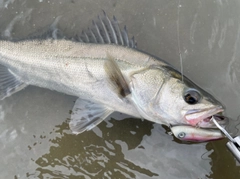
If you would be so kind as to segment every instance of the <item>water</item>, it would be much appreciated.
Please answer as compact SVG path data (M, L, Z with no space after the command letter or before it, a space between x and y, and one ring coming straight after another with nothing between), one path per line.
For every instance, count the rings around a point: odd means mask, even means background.
M0 178L145 178L167 178L171 179L180 178L215 178L219 179L232 178L240 178L240 167L225 147L226 140L198 144L182 143L167 134L166 130L160 125L116 113L91 131L77 135L72 135L67 124L76 97L70 96L40 88L30 87L0 102ZM55 0L49 1L41 0L37 1L27 0L16 1L12 0L1 0L0 5L0 29L1 35L9 38L16 37L24 37L40 29L44 29L57 20L60 27L68 37L89 26L103 8L109 16L115 15L122 25L127 25L129 31L137 40L140 49L164 59L180 70L181 66L184 74L189 77L199 85L210 92L226 106L226 115L236 120L239 114L240 78L240 55L239 51L240 45L240 2L223 0L209 1L162 1L126 0L116 1L99 0L63 1ZM229 128L230 132L237 133L234 127L239 121L232 121Z

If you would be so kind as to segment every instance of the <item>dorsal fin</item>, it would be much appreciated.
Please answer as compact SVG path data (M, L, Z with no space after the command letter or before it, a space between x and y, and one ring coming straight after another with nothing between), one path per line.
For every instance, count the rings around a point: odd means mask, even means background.
M125 25L123 29L120 29L119 24L115 16L114 15L111 21L105 12L104 10L102 16L98 16L97 20L93 21L92 20L92 25L84 31L82 31L81 35L76 35L72 37L66 37L63 33L58 27L57 29L57 25L61 16L57 17L55 21L46 29L46 27L33 33L28 35L27 37L21 38L16 38L10 40L14 41L30 40L39 39L63 39L82 42L85 43L109 44L113 44L125 46L132 48L137 48L137 44L134 38L134 36L130 39Z
M61 19L61 16L58 16L53 22L52 24L44 27L34 32L29 34L25 37L9 39L6 40L10 40L15 42L20 41L42 39L67 39L64 35L63 33L58 27L59 20ZM75 40L74 38L73 40Z
M131 38L129 38L126 26L121 30L120 29L119 24L115 16L114 15L112 20L108 19L110 18L106 15L105 11L103 11L103 16L98 16L98 19L94 21L93 19L92 24L93 25L86 30L81 32L83 33L78 37L79 42L90 43L110 44L114 44L126 46L131 48L135 48L137 47L137 43L135 41L134 36Z

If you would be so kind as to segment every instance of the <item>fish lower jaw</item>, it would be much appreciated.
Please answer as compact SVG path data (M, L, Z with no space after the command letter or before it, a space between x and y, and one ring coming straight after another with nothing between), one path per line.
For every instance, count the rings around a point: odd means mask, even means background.
M186 123L192 126L196 126L205 128L208 127L217 127L212 123L210 123L211 119L212 116L224 111L221 107L220 109L215 109L211 110L208 112L207 113L201 112L190 114L185 115L185 119ZM201 114L202 113L204 114Z

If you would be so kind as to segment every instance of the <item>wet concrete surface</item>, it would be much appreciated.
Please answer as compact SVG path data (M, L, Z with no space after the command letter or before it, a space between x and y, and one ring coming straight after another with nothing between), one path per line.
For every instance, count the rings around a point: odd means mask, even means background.
M115 113L91 131L85 132L79 135L73 135L69 129L68 124L70 113L76 97L66 95L45 89L30 86L0 102L0 156L2 163L0 167L0 178L153 178L213 178L220 179L240 177L239 165L234 159L225 146L226 140L216 141L205 143L183 143L168 135L165 128L160 125L144 120L132 118L123 114ZM30 34L40 29L45 29L57 19L59 28L69 37L86 29L101 11L105 10L109 16L115 15L118 19L121 26L127 25L129 33L135 36L138 43L138 48L163 59L171 64L181 71L181 63L183 73L204 89L211 93L225 105L226 109L225 114L232 119L229 126L229 131L239 135L237 128L240 102L239 98L240 88L239 54L240 42L240 20L239 1L183 1L154 1L138 0L128 1L104 0L94 1L90 0L70 1L21 0L21 1L8 0L0 2L0 28L1 36L9 39L26 37Z

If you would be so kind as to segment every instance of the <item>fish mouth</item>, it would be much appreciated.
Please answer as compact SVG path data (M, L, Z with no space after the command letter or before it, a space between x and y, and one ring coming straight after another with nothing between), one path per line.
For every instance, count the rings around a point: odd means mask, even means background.
M196 126L204 128L216 128L216 126L211 120L212 116L214 116L219 123L219 124L224 125L228 122L228 119L221 115L217 113L220 113L224 111L224 110L222 106L219 106L215 107L201 110L197 110L193 109L194 110L189 110L185 116L184 116L186 123L192 126Z

